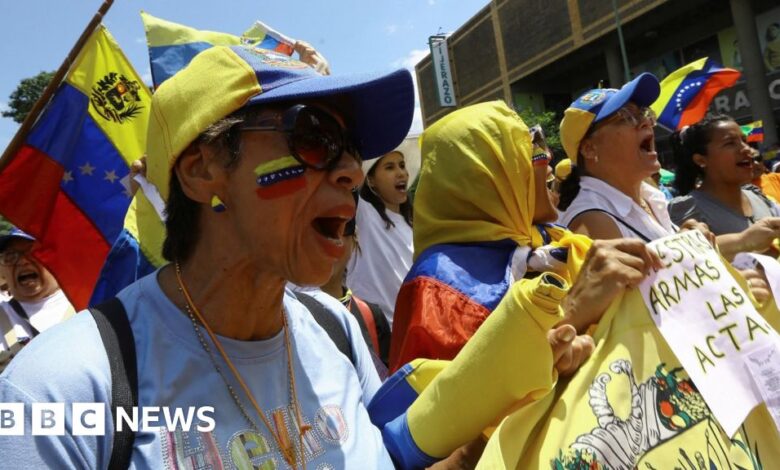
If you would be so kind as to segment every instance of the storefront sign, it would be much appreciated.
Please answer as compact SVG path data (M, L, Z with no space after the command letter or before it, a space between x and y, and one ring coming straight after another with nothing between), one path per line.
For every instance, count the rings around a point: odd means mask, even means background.
M440 106L445 107L452 107L457 106L453 85L446 37L440 36L432 36L429 40L436 79L439 98Z

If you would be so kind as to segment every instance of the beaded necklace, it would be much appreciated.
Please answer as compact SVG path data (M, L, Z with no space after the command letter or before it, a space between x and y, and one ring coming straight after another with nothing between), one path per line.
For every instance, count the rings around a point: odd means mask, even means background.
M265 426L274 438L285 460L293 469L297 468L296 450L287 430L281 410L274 411L272 418L279 432L275 432L265 413L258 404L239 373L225 352L221 344L212 331L195 305L181 275L181 265L175 261L175 271L179 289L186 301L185 308L201 345L208 354L213 365L225 384L233 400L254 431L259 433L259 427L250 415L220 367L216 358L201 332L201 325L208 335L240 386L262 420ZM285 350L287 354L287 363L289 390L289 400L294 411L299 431L298 442L301 459L301 466L305 470L306 466L303 443L303 435L310 430L310 426L304 425L298 400L295 383L288 325L286 311L282 313Z

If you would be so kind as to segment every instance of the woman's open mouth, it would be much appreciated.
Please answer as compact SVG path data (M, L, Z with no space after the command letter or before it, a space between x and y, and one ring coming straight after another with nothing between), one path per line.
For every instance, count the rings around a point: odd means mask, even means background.
M399 181L399 182L395 184L395 189L400 192L405 193L407 192L407 181Z
M339 258L343 255L344 249L344 243L343 236L346 225L349 219L337 216L335 217L320 217L313 219L312 226L319 236L318 238L326 254L335 258Z
M641 140L639 147L642 153L646 154L649 156L657 157L657 153L655 147L654 135L651 133Z
M24 270L19 272L16 277L17 284L21 285L19 286L30 287L35 286L40 280L39 274L35 271L28 270Z

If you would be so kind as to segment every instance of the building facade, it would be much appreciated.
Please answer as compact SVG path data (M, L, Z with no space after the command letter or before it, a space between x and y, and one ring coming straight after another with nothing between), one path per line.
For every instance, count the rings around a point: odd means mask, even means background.
M535 111L555 111L559 118L570 102L584 90L601 86L618 87L627 80L616 24L620 23L630 78L647 70L661 78L685 64L706 56L726 66L740 69L744 73L736 86L720 93L713 102L713 109L733 115L741 124L764 118L767 145L777 142L777 127L766 129L780 120L780 2L775 0L602 0L493 0L447 39L454 95L459 107L489 100L502 99L520 109L529 108ZM457 107L440 107L431 55L416 65L423 121L426 127Z

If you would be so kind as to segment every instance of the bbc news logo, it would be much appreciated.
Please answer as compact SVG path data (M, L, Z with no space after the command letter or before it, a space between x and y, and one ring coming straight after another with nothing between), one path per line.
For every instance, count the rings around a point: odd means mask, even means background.
M30 430L26 429L25 403L0 403L0 436L45 435L106 435L106 405L102 403L70 403L71 417L71 429L66 429L66 403L32 403L30 407ZM178 430L188 432L194 427L198 432L211 432L215 429L214 408L209 406L199 407L176 408L170 407L133 407L130 413L121 408L117 409L116 421L114 425L117 432L127 428L134 432L145 431L155 432L162 428L172 432Z

